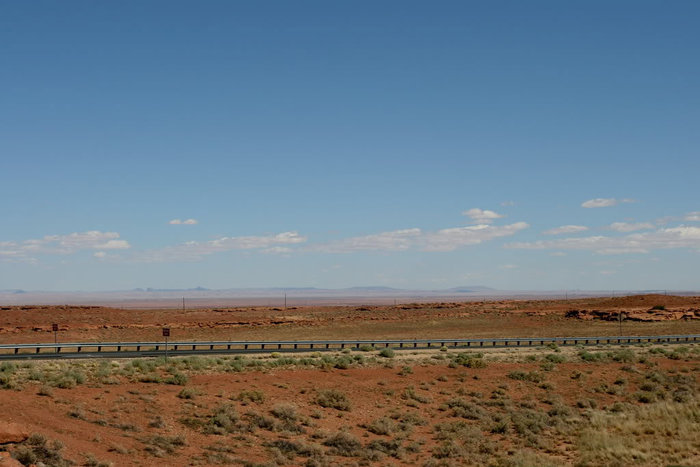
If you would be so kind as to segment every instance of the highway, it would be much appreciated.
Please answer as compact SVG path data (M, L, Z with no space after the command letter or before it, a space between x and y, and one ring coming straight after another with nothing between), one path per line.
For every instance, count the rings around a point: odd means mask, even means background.
M513 348L529 348L555 344L559 346L577 346L655 344L683 344L700 342L700 334L686 335L624 336L564 337L540 337L468 339L440 338L399 340L395 339L375 340L314 340L292 341L208 341L140 342L84 342L62 343L0 344L0 360L35 359L121 358L160 357L167 355L172 356L199 355L244 354L271 352L337 351L347 348L358 350L368 347L389 348L396 350L425 349L446 347L454 349Z

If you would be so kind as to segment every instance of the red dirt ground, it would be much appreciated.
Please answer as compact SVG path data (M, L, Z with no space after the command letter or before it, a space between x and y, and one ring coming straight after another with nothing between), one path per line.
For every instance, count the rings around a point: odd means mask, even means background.
M649 317L649 322L624 321L622 333L631 335L649 334L700 333L700 319L678 319L684 315L688 317L700 316L700 297L684 297L657 295L627 297L566 300L507 300L483 302L418 304L391 306L294 307L287 309L260 307L214 308L184 310L176 309L121 310L116 308L73 306L22 306L0 307L0 343L53 342L52 323L59 323L58 339L62 342L159 340L161 327L171 327L173 340L333 339L346 338L481 337L522 337L592 335L610 335L620 333L616 318L611 321L565 318L568 311L579 310L582 318L594 311L613 316L622 311L626 317L638 316ZM649 313L653 306L664 306L667 310Z
M539 369L537 364L510 363L502 362L480 369L450 368L443 364L415 366L412 374L401 376L397 369L380 367L339 370L273 370L265 372L255 371L231 374L201 374L193 376L188 384L200 393L190 401L176 397L183 387L161 384L121 382L115 385L94 384L68 389L54 389L51 396L38 396L39 385L29 383L20 391L0 390L3 421L16 423L30 432L38 432L65 443L64 455L82 465L88 454L117 465L217 465L206 461L207 447L219 444L227 447L230 456L249 462L262 462L270 460L270 453L263 447L262 442L281 438L279 434L259 429L252 435L207 435L183 425L180 418L209 413L222 402L233 403L240 414L250 410L265 414L278 403L289 403L297 407L301 416L312 421L307 433L287 436L290 440L307 439L312 432L332 433L346 427L363 442L388 437L370 434L361 426L394 410L416 412L429 423L416 427L410 438L424 443L419 452L407 455L403 460L384 458L384 465L422 465L436 445L432 432L434 425L447 419L447 414L439 409L442 403L458 394L481 392L487 397L493 391L505 387L512 401L532 400L546 411L548 406L538 401L546 391L526 382L509 379L505 375L514 370L528 371ZM612 383L621 373L621 363L595 363L593 379L573 379L569 376L575 371L588 372L593 366L583 363L563 363L546 376L566 405L573 405L581 398L595 398L601 408L615 402L620 397L591 391L592 384ZM144 439L155 434L168 436L185 435L187 444L164 458L157 458L145 451ZM315 394L321 389L338 389L348 396L352 405L350 412L318 407L314 402ZM228 398L251 388L263 391L267 400L246 405ZM429 401L410 408L400 396L409 385ZM567 464L575 458L570 447L565 442L549 453ZM691 364L660 359L657 369L687 369ZM493 433L492 438L507 449L507 438ZM157 429L148 425L158 415L165 424ZM301 465L305 459L300 458L287 465ZM338 464L349 459L336 457Z

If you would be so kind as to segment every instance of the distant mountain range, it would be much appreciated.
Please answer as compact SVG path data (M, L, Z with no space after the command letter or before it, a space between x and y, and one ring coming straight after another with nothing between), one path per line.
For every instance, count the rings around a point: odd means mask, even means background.
M326 289L310 287L236 288L224 289L210 289L203 287L179 289L139 288L130 290L85 292L86 291L27 291L18 289L0 290L0 305L36 305L49 304L112 305L117 304L134 306L155 307L176 306L184 297L190 306L264 305L275 306L286 303L314 305L319 304L357 304L438 301L456 301L494 299L537 298L566 298L638 294L645 293L671 293L677 295L696 295L698 292L686 291L640 290L617 291L575 290L534 291L512 290L500 290L484 286L476 285L430 290L416 290L377 286L360 286L338 289Z

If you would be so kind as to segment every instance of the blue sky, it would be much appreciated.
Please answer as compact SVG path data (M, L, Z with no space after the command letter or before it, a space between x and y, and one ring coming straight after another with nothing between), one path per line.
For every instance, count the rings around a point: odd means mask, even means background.
M474 284L510 289L700 289L700 194L699 3L694 1L550 1L429 2L225 1L181 2L8 1L0 3L0 168L0 289L111 290L139 287L343 287L371 285L432 289Z

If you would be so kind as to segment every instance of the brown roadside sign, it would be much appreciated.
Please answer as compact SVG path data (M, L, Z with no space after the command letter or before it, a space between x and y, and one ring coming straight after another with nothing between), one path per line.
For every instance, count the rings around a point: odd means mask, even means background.
M170 335L170 328L164 328L163 327L162 332L163 337L169 337Z
M58 324L54 323L53 325L52 323L52 329L55 333L56 332L60 329L58 329Z

